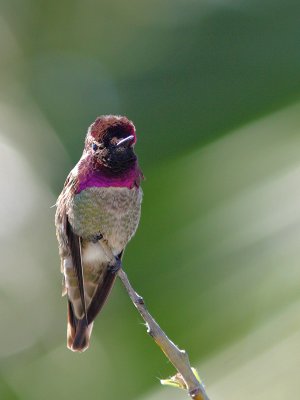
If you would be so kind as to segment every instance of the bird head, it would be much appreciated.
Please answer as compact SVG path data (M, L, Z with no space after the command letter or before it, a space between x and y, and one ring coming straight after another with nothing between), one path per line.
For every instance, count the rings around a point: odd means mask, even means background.
M133 148L136 141L136 132L133 123L125 117L122 116L106 115L97 118L93 124L89 127L85 142L85 150L93 159L95 165L103 166L115 173L119 173L125 171L134 165L137 159Z

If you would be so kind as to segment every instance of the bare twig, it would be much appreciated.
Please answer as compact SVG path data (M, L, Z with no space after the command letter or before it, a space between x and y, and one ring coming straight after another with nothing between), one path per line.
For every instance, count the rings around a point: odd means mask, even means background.
M146 323L147 331L177 370L184 381L190 397L195 400L209 400L209 399L202 384L196 377L191 368L188 355L185 350L181 350L172 342L147 310L143 298L137 294L131 285L124 270L121 268L118 273L119 277L126 289L132 301Z
M125 272L122 267L118 270L118 275L127 291L133 303L146 323L147 331L164 353L169 360L174 366L178 372L176 375L166 382L174 382L176 386L187 389L190 397L194 400L209 400L204 387L200 380L198 380L191 367L188 355L185 350L181 350L172 342L147 310L143 298L138 294L135 291L131 285ZM112 253L106 242L102 239L102 246L109 260L113 263L115 262L115 258Z

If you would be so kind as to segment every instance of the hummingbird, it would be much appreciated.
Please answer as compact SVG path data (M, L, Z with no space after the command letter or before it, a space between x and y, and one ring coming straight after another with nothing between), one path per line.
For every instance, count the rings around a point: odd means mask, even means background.
M74 352L83 352L89 347L90 338L95 318L102 308L110 292L115 281L125 247L136 231L140 219L142 198L143 194L140 184L143 177L134 149L136 141L136 130L134 124L125 116L105 115L97 118L88 129L81 158L68 175L61 193L57 199L55 221L63 279L63 295L67 296L68 307L67 332L67 347ZM108 248L110 255L106 252Z

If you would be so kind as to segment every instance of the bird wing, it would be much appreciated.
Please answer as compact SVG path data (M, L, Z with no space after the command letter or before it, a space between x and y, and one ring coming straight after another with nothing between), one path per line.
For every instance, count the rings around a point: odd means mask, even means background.
M70 252L72 262L75 272L77 279L78 287L80 295L81 300L81 304L84 316L87 322L86 302L85 297L84 285L83 270L81 252L81 240L80 236L79 236L74 233L70 223L67 216L66 227L66 233L68 240L68 244Z
M93 293L92 298L87 301L90 296L87 292L88 286L88 282L84 282L84 276L82 256L84 249L84 242L81 237L75 233L68 219L68 212L70 193L75 193L78 181L75 175L71 172L67 178L62 192L57 201L56 224L59 247L62 264L62 272L65 272L64 262L71 263L71 267L74 271L76 277L82 310L83 317L79 318L75 314L75 309L78 305L73 304L73 297L68 292L68 347L74 351L83 351L88 347L92 324L97 315L101 310L111 290L117 275L113 268L108 263L103 266L102 274ZM119 258L123 255L121 251Z
M71 171L66 180L64 185L63 190L58 198L56 205L57 205L57 209L55 219L57 237L59 244L59 249L61 260L61 272L64 273L64 263L65 259L71 256L72 263L78 282L78 288L80 293L82 308L86 319L86 305L84 293L84 286L81 253L81 238L75 234L69 221L67 213L68 205L68 201L71 195L75 192L78 181L77 177ZM65 279L63 281L63 294L66 292Z

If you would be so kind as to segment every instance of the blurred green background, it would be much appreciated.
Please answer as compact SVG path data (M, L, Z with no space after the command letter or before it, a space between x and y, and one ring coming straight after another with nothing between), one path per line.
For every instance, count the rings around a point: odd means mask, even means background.
M0 398L6 400L95 399L153 400L186 399L186 393L159 386L158 379L172 375L175 371L149 337L121 284L117 282L109 300L95 325L90 349L83 354L74 354L66 349L66 300L61 298L61 279L54 225L54 204L67 174L80 156L87 127L99 114L124 114L134 121L138 134L137 152L145 175L142 220L137 234L128 247L124 262L133 285L143 295L150 310L175 343L189 351L192 364L198 368L212 400L256 400L298 398L300 389L300 245L300 2L295 0L223 0L81 1L1 0L0 5L0 164L1 190L0 206L1 264L0 297L1 330L0 351Z

